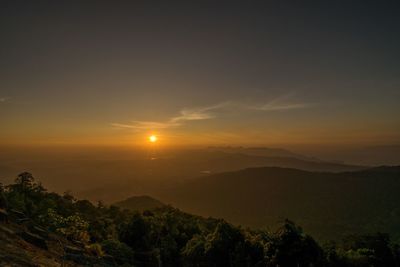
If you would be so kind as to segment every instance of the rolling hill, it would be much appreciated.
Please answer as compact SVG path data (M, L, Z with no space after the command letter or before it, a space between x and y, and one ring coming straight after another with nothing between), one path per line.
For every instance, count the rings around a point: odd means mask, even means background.
M114 205L123 209L126 209L134 211L141 211L153 209L158 208L165 206L163 203L149 196L134 196L129 198L122 201L117 202L112 205Z
M199 215L221 217L238 224L259 227L267 226L272 227L285 218L293 219L301 224L308 231L320 239L335 239L350 233L358 233L382 231L391 233L395 238L400 238L400 232L398 227L400 223L400 167L379 167L360 171L335 173L325 172L315 172L293 169L270 167L246 169L239 171L215 174L185 182L165 195L163 199L182 209Z
M35 173L42 183L47 185L52 191L63 192L67 189L76 192L77 196L95 201L101 200L109 204L134 195L148 195L157 197L170 187L174 187L178 183L201 176L222 172L237 171L247 168L271 166L300 169L311 171L327 171L336 172L360 170L365 168L364 166L350 165L316 160L281 149L259 148L232 148L226 149L215 148L209 149L162 150L156 153L156 158L151 161L146 153L132 150L132 154L125 151L101 150L96 150L81 154L77 152L64 152L60 154L30 154L20 157L15 154L1 156L0 171L0 182L9 183L21 169Z

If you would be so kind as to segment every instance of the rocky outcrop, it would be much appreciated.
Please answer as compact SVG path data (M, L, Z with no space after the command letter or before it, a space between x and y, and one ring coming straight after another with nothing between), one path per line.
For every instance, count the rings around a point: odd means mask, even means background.
M40 248L47 250L48 248L47 244L45 239L38 235L27 231L22 231L22 232L18 234L27 242Z
M5 209L1 209L0 207L0 223L7 223L8 221L8 214L6 210Z
M68 245L64 247L64 251L67 253L79 255L83 255L85 252L85 250L81 248L74 246L72 246Z
M38 226L30 226L29 228L30 232L31 232L45 239L49 238L49 233L44 229Z

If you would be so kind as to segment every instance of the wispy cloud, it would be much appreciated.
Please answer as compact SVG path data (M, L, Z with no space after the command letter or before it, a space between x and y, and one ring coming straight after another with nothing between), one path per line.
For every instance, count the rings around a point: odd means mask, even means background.
M311 106L313 104L309 103L301 103L283 104L274 104L269 103L259 106L253 106L249 107L249 108L262 111L273 111L298 109L307 108Z
M169 128L178 126L182 125L180 124L168 122L162 122L142 121L133 121L129 124L115 123L110 124L113 126L119 128L123 128L136 130L161 129Z
M213 110L219 109L227 105L228 101L214 105L200 108L192 108L190 109L186 108L180 111L179 115L171 118L164 122L148 121L132 121L130 124L112 123L112 126L119 128L124 128L136 130L161 129L176 127L183 125L186 121L194 121L211 119L215 117L215 114L212 113Z
M248 106L248 108L256 110L265 111L282 111L296 109L301 109L310 107L313 105L312 103L296 102L290 99L294 96L294 93L290 93L278 97L274 99L273 99L266 103L261 105L256 105Z
M151 121L140 121L136 120L129 123L112 123L111 125L118 128L122 128L136 130L136 131L154 129L166 129L181 126L190 121L196 121L212 119L217 117L217 111L228 108L241 110L246 109L262 111L280 111L307 108L313 105L310 103L292 102L288 101L292 94L281 96L263 104L253 105L236 102L228 101L209 106L198 108L185 108L180 111L179 115L171 118L163 122Z
M215 114L212 113L212 111L218 110L230 105L231 102L223 102L215 105L199 108L194 108L190 109L186 108L181 111L179 116L175 117L171 119L171 122L181 123L185 121L211 119L215 117Z

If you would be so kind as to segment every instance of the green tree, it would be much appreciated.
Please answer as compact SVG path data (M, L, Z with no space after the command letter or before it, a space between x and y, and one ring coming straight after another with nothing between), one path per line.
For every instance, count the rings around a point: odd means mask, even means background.
M120 240L130 246L133 250L138 251L145 251L151 249L149 239L150 228L144 219L143 216L138 213L135 213L127 225L120 230L119 236Z
M302 229L287 219L284 224L275 234L267 245L266 248L267 266L276 267L276 266L295 267L322 266L325 266L325 257L322 249L313 238L303 233Z
M206 237L205 251L206 257L210 266L233 266L235 262L235 254L239 252L241 246L244 241L244 237L238 228L236 228L229 224L223 221L221 221L217 226L214 232L210 234Z

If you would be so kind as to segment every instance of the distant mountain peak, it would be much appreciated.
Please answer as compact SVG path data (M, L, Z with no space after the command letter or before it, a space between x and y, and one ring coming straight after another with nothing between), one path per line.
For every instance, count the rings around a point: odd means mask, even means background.
M226 152L229 153L239 153L247 155L255 156L272 157L288 157L306 160L319 161L321 161L319 159L312 157L307 156L297 153L291 151L286 149L280 148L262 147L247 147L237 146L239 147L231 146L216 146L214 147L208 147L209 150Z
M138 196L133 196L121 201L117 202L112 205L114 205L121 208L126 209L138 211L141 211L153 209L165 206L165 204L158 200L149 196L145 195L142 195Z

